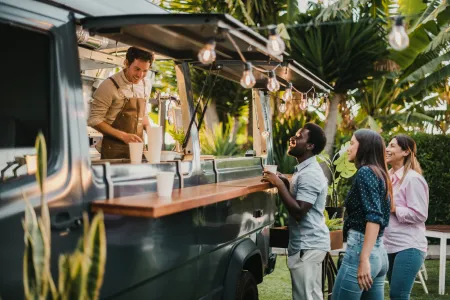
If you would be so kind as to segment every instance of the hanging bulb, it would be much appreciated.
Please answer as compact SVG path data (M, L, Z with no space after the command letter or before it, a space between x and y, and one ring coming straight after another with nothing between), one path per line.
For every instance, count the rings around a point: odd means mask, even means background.
M292 91L292 84L293 83L289 82L283 95L282 98L285 102L289 101L293 98Z
M326 101L324 101L321 106L320 109L325 112L327 109L327 105Z
M276 30L277 26L273 25L269 27L269 36L267 46L268 53L275 56L281 55L284 52L285 48L285 43L277 33Z
M403 18L401 17L396 17L395 20L395 24L392 28L392 30L389 35L388 37L390 45L394 50L401 51L405 49L409 46L409 38L405 30L403 23Z
M299 106L301 110L306 110L308 106L308 104L307 100L303 99L302 99Z
M279 106L279 110L281 113L285 113L286 111L286 104L285 103L281 103Z
M318 97L317 96L314 92L313 94L312 100L312 104L315 108L319 108L321 104L320 98Z
M215 61L216 57L216 55L215 48L216 44L214 40L209 40L205 45L199 52L198 57L199 61L203 64L209 64Z
M265 138L269 137L270 133L269 131L263 131L261 134L262 137Z
M241 86L245 88L251 88L256 84L256 80L254 76L252 71L252 67L251 63L247 62L245 63L244 64L244 70L243 75L240 81Z
M280 89L280 85L276 78L275 72L272 69L269 73L269 77L267 85L267 89L271 92L275 92L279 90Z

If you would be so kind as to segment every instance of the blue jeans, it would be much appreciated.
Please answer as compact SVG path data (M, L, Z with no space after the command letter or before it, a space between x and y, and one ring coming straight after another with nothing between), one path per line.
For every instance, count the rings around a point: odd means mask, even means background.
M390 288L390 299L395 300L409 300L411 292L416 276L426 257L426 253L417 249L411 248L392 254L388 254L390 268L387 274Z
M382 238L378 238L372 250L369 258L373 283L371 287L368 291L361 290L358 284L357 275L361 252L364 240L364 234L350 229L347 239L347 249L341 266L335 281L332 293L332 300L338 300L369 299L373 300L384 299L384 283L386 274L388 270L388 257L382 242Z

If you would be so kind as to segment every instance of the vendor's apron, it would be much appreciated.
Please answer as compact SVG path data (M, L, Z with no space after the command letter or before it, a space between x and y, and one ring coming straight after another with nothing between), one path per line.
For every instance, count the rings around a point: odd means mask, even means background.
M107 78L112 81L118 90L120 95L124 100L124 105L114 121L111 126L116 129L131 134L135 134L143 140L143 120L145 112L145 99L133 97L129 98L124 95L120 89L118 84L112 77ZM102 143L101 159L130 159L129 149L129 145L118 139L112 136L104 135ZM145 81L144 83L144 92L145 90Z

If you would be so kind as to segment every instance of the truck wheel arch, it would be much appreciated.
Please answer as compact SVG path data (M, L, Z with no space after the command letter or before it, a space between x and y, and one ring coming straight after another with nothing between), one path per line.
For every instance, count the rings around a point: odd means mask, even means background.
M224 294L223 299L235 299L236 295L237 287L238 282L241 276L242 271L245 270L251 272L258 284L262 282L263 278L263 268L261 252L260 251L252 240L247 238L238 244L235 245L231 252L228 268L224 281Z

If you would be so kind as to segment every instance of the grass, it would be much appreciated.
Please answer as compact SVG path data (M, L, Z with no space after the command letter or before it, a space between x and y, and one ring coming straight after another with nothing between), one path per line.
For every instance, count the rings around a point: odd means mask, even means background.
M278 256L275 271L271 274L264 277L264 281L258 287L260 300L292 300L291 291L291 281L289 271L286 265L286 256ZM438 295L439 271L439 260L426 260L425 263L428 274L428 279L426 283L429 293L428 295L424 293L421 283L415 283L412 291L411 300L439 299L440 300L450 300L450 261L447 261L446 272L446 284L445 295ZM385 290L385 299L389 299L389 285L386 283Z

